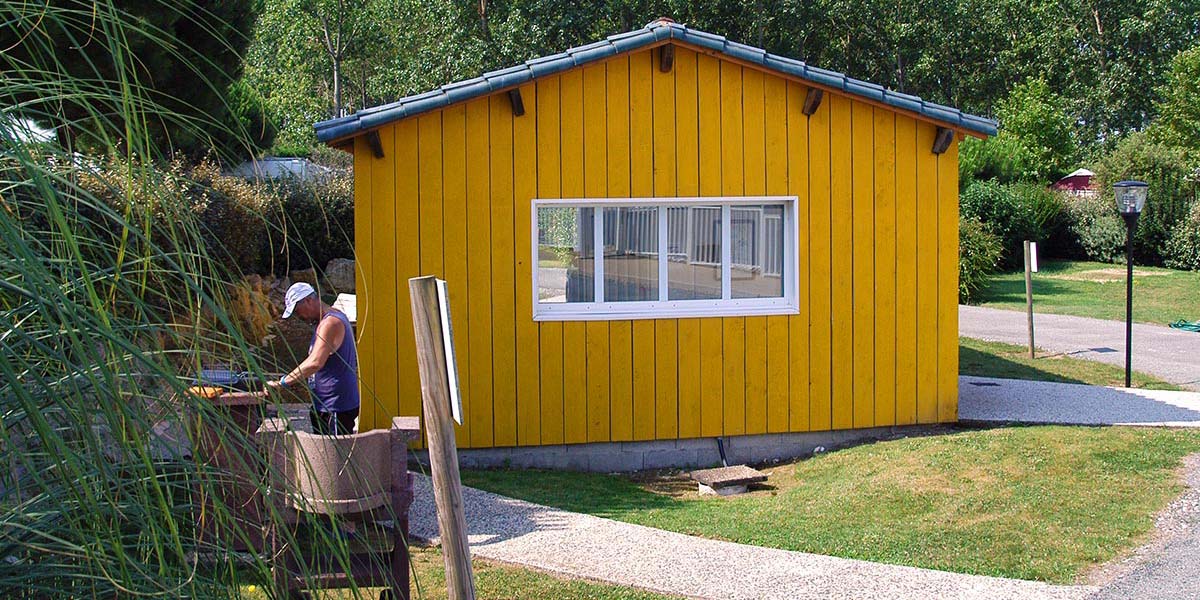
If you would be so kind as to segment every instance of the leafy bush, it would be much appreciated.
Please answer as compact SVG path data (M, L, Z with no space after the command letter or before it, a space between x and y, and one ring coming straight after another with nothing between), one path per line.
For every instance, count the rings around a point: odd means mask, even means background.
M1069 196L1064 199L1063 222L1060 231L1064 234L1055 247L1065 256L1101 262L1118 262L1123 255L1123 248L1126 240L1125 225L1117 213L1113 201L1100 195L1089 197Z
M959 259L959 302L970 303L986 282L989 275L993 273L1002 254L1002 247L1000 238L989 230L982 222L975 218L960 218L959 241L960 246Z
M1038 219L1044 218L1045 207L1038 207L1019 191L1026 189L991 181L972 183L961 196L961 213L964 218L977 220L1000 239L1002 253L999 266L1008 269L1017 268L1023 261L1023 242L1027 240L1038 241L1045 237Z
M1200 271L1200 203L1194 203L1187 217L1177 222L1167 241L1164 251L1165 259L1165 265L1171 268L1195 271Z
M977 181L995 180L1002 183L1007 183L1031 179L1036 171L1036 159L1020 140L1001 132L998 136L984 140L970 138L961 142L959 163L960 181L967 187Z
M286 274L290 270L311 268L323 269L330 259L354 257L354 208L352 176L347 172L338 172L332 176L309 181L287 178L263 185L276 198L267 217L271 225L271 235L255 246L262 254L261 262L264 268L278 275Z
M1195 199L1197 185L1192 179L1194 166L1190 161L1188 151L1184 148L1153 141L1143 131L1126 136L1097 166L1095 180L1099 192L1110 212L1116 212L1112 186L1115 182L1128 179L1142 180L1149 185L1147 204L1138 222L1138 228L1134 238L1134 258L1140 264L1161 266L1164 262L1164 248L1177 223L1186 217Z
M264 191L239 178L223 175L214 163L204 162L193 167L177 160L164 167L149 165L132 168L113 159L90 165L80 170L79 181L80 188L118 213L127 214L132 210L145 211L154 218L165 221L170 217L168 211L177 207L163 204L163 195L183 204L182 208L198 217L199 236L208 253L231 269L247 273L259 272L264 268L260 246L268 231L268 225L263 216L272 200ZM165 230L156 230L159 237L150 241L160 245L166 244ZM101 214L89 214L89 218L100 219Z

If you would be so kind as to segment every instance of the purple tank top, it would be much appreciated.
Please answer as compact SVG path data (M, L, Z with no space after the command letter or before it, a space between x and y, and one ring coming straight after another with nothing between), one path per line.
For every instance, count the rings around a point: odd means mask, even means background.
M346 315L339 311L331 310L325 315L336 317L344 327L344 336L340 347L329 356L324 366L310 377L310 386L314 394L314 405L317 410L323 412L343 412L359 408L360 401L357 377L357 356L353 329ZM310 345L310 352L316 340L315 330Z

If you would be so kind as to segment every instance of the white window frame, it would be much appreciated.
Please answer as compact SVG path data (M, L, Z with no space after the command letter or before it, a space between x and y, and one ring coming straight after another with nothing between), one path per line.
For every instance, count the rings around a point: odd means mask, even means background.
M799 221L797 212L798 196L738 196L730 197L532 199L531 221L533 321L572 321L650 319L666 318L777 315L799 314L798 295L798 263ZM658 207L659 301L603 302L603 217L605 208L622 207L643 207L649 205ZM601 301L543 303L539 301L539 209L548 207L593 208L593 254L596 258L594 298ZM698 300L667 300L668 228L668 210L671 206L719 205L721 209L722 298ZM737 299L732 297L731 206L757 204L783 204L784 255L782 279L783 297ZM762 276L768 276L764 264ZM689 221L688 244L691 236Z

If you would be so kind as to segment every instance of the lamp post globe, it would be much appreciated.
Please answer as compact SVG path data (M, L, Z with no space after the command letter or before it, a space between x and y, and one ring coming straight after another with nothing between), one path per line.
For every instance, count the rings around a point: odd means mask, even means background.
M1126 346L1125 387L1130 387L1131 383L1132 303L1133 261L1132 263L1133 238L1137 225L1137 220L1145 205L1149 186L1145 182L1127 180L1114 184L1114 195L1118 210L1127 225L1127 241L1126 245L1127 263L1126 316Z

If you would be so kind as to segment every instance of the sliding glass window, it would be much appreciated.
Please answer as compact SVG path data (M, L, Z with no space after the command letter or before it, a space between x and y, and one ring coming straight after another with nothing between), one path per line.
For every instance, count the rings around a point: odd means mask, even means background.
M795 197L720 197L716 198L533 200L533 240L534 320L543 321L791 314L798 312L796 294L797 230Z

